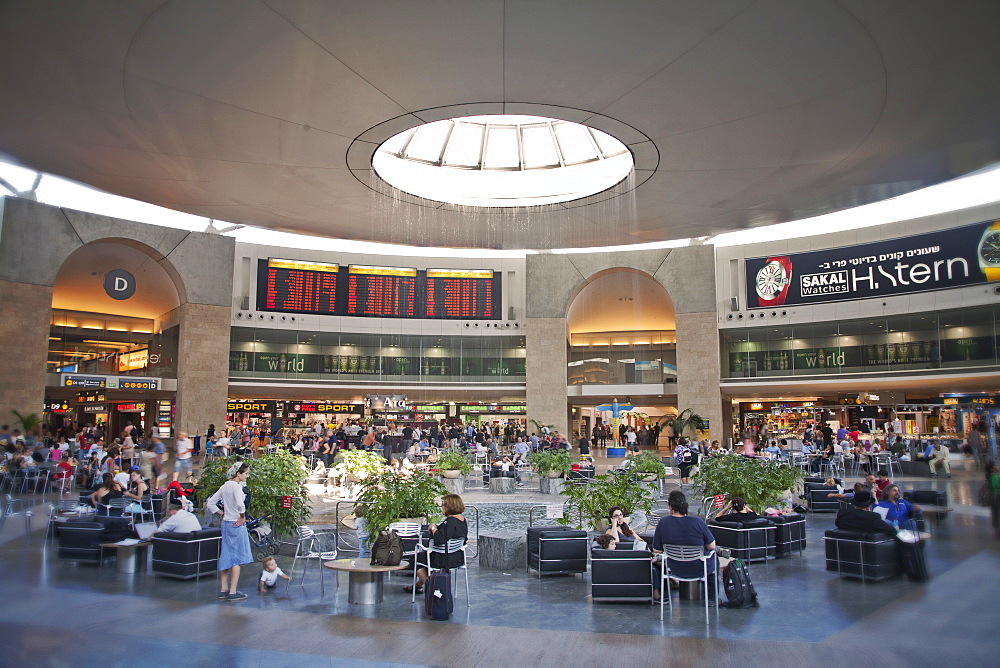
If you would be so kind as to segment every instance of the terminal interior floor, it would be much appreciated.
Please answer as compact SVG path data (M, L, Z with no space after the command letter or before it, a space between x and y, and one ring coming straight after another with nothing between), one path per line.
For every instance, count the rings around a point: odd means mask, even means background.
M1000 582L1000 541L993 538L986 509L963 504L978 487L979 478L970 474L950 480L900 480L901 487L949 489L956 512L935 527L926 553L933 578L922 585L902 578L867 585L824 571L823 531L833 526L834 514L813 514L808 519L808 549L800 556L750 565L762 607L748 610L714 609L706 627L701 601L676 601L661 623L659 607L638 604L590 603L589 576L528 576L523 569L508 572L480 570L476 559L470 563L471 605L466 605L463 576L455 576L456 607L450 622L429 621L401 588L409 579L397 576L387 583L384 603L372 607L348 604L347 576L326 572L324 594L314 563L303 587L296 583L261 596L255 591L259 569L244 567L240 587L250 598L240 603L217 602L217 580L177 581L145 574L120 575L113 565L86 566L56 559L54 544L44 544L38 530L27 547L19 534L0 545L7 602L0 611L6 643L0 665L121 665L147 661L167 665L500 665L529 661L538 666L598 663L613 665L796 665L862 663L869 665L996 665ZM287 572L291 557L279 555L279 563Z

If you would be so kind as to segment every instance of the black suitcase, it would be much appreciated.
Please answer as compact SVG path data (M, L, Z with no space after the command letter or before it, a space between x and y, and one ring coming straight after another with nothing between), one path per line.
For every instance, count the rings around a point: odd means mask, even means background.
M454 603L451 588L451 580L450 573L446 570L432 573L424 584L425 606L425 612L432 620L448 620L452 614Z
M896 541L899 543L902 568L908 579L918 582L926 582L929 578L925 554L925 546L926 542L923 539L915 542Z

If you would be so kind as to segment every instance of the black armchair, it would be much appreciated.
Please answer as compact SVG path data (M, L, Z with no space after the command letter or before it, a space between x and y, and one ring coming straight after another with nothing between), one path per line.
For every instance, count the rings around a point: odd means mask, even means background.
M837 512L840 507L840 503L839 499L830 497L829 495L838 493L840 490L836 487L827 486L821 483L813 483L807 482L805 485L805 490L808 506L811 512Z
M82 562L100 563L101 557L100 543L118 541L130 533L129 518L95 516L87 518L75 519L58 525L56 531L58 543L57 554L59 558Z
M652 555L648 550L593 549L591 553L592 601L653 601L654 582L652 572Z
M555 527L528 527L527 532L527 570L535 568L540 578L543 574L560 573L586 573L590 540L586 531Z
M221 543L221 528L208 528L188 533L174 533L170 532L154 534L152 542L152 573L180 579L196 578L216 572Z
M708 526L716 540L717 546L730 549L733 556L747 562L758 560L773 559L775 555L775 525L763 517L743 522L726 522L709 521Z
M947 507L948 503L948 495L946 491L926 490L909 490L904 492L904 499L914 504Z
M803 515L795 513L786 515L767 517L768 521L775 525L775 558L781 558L789 556L792 552L797 551L801 554L807 545L805 531L806 521Z
M836 529L825 531L826 571L839 573L842 577L857 578L866 581L880 581L898 576L901 571L900 553L898 544L895 538L882 534L864 533Z

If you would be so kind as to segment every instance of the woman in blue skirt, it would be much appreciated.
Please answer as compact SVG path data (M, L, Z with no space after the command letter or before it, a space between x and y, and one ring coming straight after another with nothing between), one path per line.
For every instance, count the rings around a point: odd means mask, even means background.
M218 563L220 578L220 591L217 599L233 602L246 599L247 595L237 590L241 564L253 563L248 533L245 525L246 515L244 485L248 477L248 464L237 462L228 470L229 479L207 501L209 512L223 514L221 547ZM219 508L220 500L223 508Z

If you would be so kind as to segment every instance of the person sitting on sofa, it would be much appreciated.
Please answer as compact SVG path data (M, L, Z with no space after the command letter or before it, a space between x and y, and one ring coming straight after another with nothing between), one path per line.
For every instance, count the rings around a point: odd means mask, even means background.
M833 494L829 494L829 496L835 498L847 501L850 501L855 495L857 493L861 491L870 491L866 487L864 483L859 482L854 484L852 491L848 492Z
M609 508L608 514L609 526L605 533L616 540L616 542L633 542L633 549L646 549L644 541L639 537L638 533L632 530L624 520L624 511L621 507L616 506Z
M596 537L595 541L601 549L612 550L616 549L617 541L612 535L605 533Z
M892 484L888 472L885 468L883 468L878 470L875 482L877 493L875 489L870 490L877 495L876 496L881 497L885 492L888 487Z
M197 517L183 508L182 504L178 499L170 502L168 509L168 518L160 524L155 533L171 532L180 533L187 533L202 530L201 525Z
M836 529L865 533L883 533L893 537L897 533L896 528L886 522L877 514L869 510L876 500L870 491L864 490L854 494L851 507L842 509L838 512L835 522Z
M745 500L739 497L735 497L724 507L719 516L714 518L716 522L747 522L753 520L758 519L759 515L752 510L746 503Z
M890 485L883 491L883 498L876 506L886 509L885 521L899 529L917 530L914 518L914 513L919 512L919 507L902 498L898 485Z

